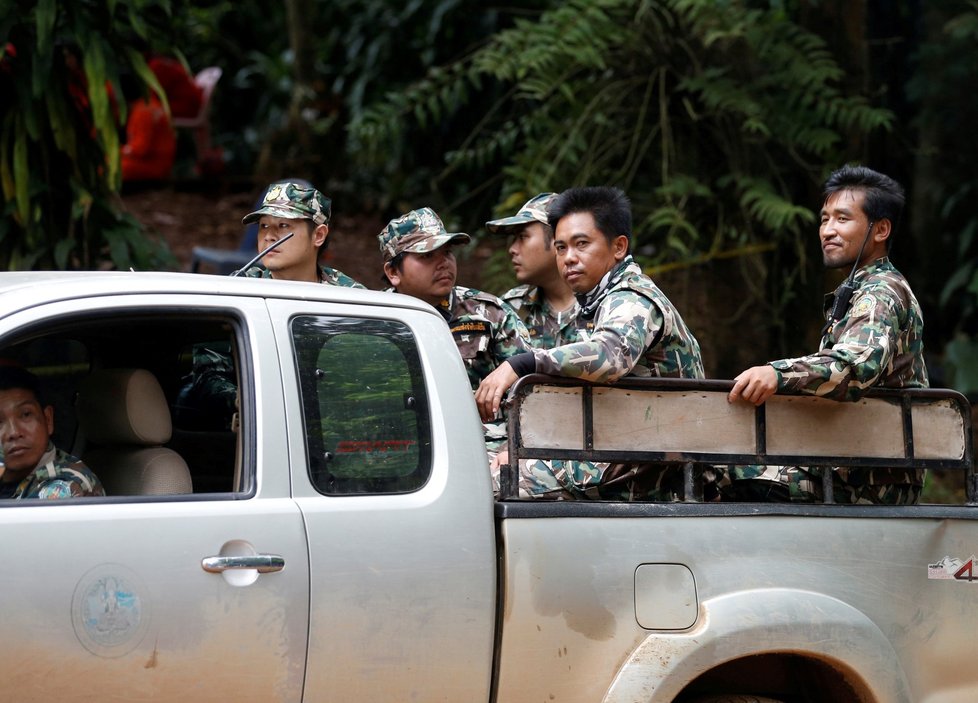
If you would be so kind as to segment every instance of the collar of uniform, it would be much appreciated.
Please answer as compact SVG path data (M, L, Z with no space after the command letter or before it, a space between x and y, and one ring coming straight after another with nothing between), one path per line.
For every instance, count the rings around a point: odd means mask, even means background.
M450 321L453 317L458 298L458 296L455 288L453 287L448 296L439 303L436 308L447 321Z
M580 316L584 319L591 319L595 314L598 306L604 297L605 293L616 285L627 275L642 274L641 269L634 261L631 255L626 255L623 260L607 272L593 289L585 294L576 295L580 309Z
M870 274L879 272L879 271L891 268L891 265L887 256L878 258L858 269L854 278L857 280L865 277Z
M54 465L54 461L56 456L56 449L52 441L49 440L46 451L42 456L37 466L32 473L40 478L52 478L56 476L57 471Z
M541 307L544 305L543 295L539 286L528 286L526 292L525 297L526 301L529 305Z

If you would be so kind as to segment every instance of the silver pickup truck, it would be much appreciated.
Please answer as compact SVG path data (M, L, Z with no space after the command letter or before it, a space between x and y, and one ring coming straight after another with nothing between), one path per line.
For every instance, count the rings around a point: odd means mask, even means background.
M0 701L138 701L627 703L754 700L960 703L978 701L978 674L974 667L978 594L973 572L978 536L975 507L965 505L897 507L697 502L694 475L701 464L780 463L831 466L916 466L966 477L970 502L975 498L969 406L951 391L890 392L849 404L778 395L760 409L724 402L729 382L637 381L604 388L533 376L521 381L510 400L511 456L666 462L685 465L688 500L676 503L542 502L493 497L478 417L463 367L443 319L428 306L405 296L316 285L195 275L120 273L0 273L0 358L25 364L41 378L46 402L55 406L55 443L85 460L105 484L106 498L0 501Z

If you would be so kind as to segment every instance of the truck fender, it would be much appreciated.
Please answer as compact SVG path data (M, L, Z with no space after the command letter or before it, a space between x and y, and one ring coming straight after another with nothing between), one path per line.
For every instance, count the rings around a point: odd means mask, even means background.
M671 700L696 678L719 664L750 655L784 652L816 658L843 672L855 688L870 691L875 699L896 703L911 703L907 679L894 649L878 626L863 613L842 601L819 593L796 589L755 589L727 594L702 602L697 623L688 630L680 632L649 632L618 671L604 699L604 703L632 703Z

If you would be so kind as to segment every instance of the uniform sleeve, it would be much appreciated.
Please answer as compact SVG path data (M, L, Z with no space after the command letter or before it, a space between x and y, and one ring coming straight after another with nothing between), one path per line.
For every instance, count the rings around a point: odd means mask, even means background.
M658 335L664 323L661 311L650 299L628 290L612 292L601 304L596 316L596 324L587 341L581 341L547 350L535 350L536 372L571 377L596 382L613 382L631 371Z
M357 289L366 289L365 286L351 277L339 271L335 271L333 277L335 285L343 287L347 287Z
M105 496L104 489L99 479L83 462L72 457L68 457L70 462L59 460L56 465L49 464L44 468L49 473L54 473L39 483L26 497L35 497L41 499L55 500L87 496ZM68 456L61 452L61 456Z
M510 305L501 301L502 319L495 329L493 341L496 359L500 362L516 355L530 350L529 334L524 324Z
M888 365L897 347L902 320L906 318L907 306L894 292L884 288L875 288L860 293L851 307L848 315L837 323L842 326L836 342L831 348L824 348L815 354L770 363L779 372L778 391L811 394L841 401L855 401L875 384Z

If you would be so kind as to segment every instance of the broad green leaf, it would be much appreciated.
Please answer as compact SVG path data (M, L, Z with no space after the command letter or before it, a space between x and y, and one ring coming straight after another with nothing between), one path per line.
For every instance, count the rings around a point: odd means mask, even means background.
M964 286L970 283L969 287L975 285L975 279L971 278L975 267L972 262L968 262L954 271L946 281L941 291L939 302L941 308L946 307L951 298Z
M978 342L975 338L959 335L945 346L944 358L950 370L949 377L949 385L960 392L966 394L972 394L978 391Z
M56 243L53 254L54 253L55 264L57 268L63 270L68 268L68 260L74 246L74 241L70 239L62 239Z
M116 268L120 270L124 270L128 267L130 262L128 248L125 235L121 232L114 228L104 228L103 235L109 247L110 257Z
M67 155L73 164L79 160L78 148L78 120L74 112L74 107L68 103L63 93L59 91L47 91L46 96L46 102L48 109L48 118L49 126L57 147Z
M133 29L138 36L144 39L149 39L149 30L142 18L142 14L143 8L133 3L129 3L127 7L128 17Z
M9 111L4 119L3 127L0 133L0 185L2 189L5 202L9 205L15 201L15 190L12 165L12 152L11 145L15 119L15 113Z
M57 0L37 0L35 7L35 20L37 36L37 53L43 55L49 53L53 31L55 26L57 10Z
M131 66L136 73L152 90L160 99L168 115L171 113L166 94L159 82L156 76L149 67L142 53L133 48L128 48L127 53Z
M29 194L30 174L28 160L28 139L18 119L14 132L13 165L13 176L17 206L17 212L22 225L29 226L30 218L30 201Z

